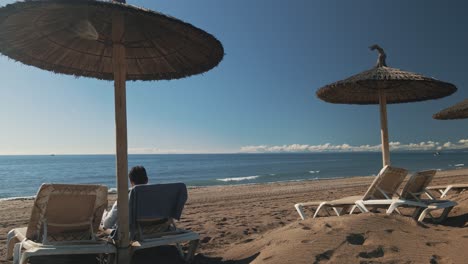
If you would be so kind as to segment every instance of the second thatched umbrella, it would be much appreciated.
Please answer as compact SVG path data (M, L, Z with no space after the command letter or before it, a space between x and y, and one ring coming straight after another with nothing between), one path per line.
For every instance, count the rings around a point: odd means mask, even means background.
M433 115L434 120L435 119L443 120L452 119L461 119L468 118L468 99L465 99L465 100L443 110Z
M224 51L221 43L211 35L189 24L163 14L125 4L125 0L114 1L76 0L35 0L15 3L0 8L0 52L9 57L22 63L58 73L89 77L114 81L115 101L116 145L118 201L119 248L118 263L127 263L129 242L128 207L128 180L126 104L126 80L165 80L181 78L205 72L216 66L223 59Z
M382 151L383 166L390 164L386 104L413 102L442 98L455 92L457 89L453 84L441 81L418 74L404 71L386 66L386 55L383 49L377 45L370 46L370 50L378 50L379 56L376 66L369 70L323 87L317 91L317 96L324 101L332 103L351 104L359 104L363 105L372 104L380 104L381 131Z

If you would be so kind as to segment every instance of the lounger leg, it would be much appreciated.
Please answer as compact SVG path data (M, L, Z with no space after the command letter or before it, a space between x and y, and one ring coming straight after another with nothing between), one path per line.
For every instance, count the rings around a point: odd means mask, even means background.
M25 251L27 252L25 252L22 254L21 255L20 261L19 264L28 264L28 261L30 257L29 252Z
M448 208L444 208L444 210L440 216L436 218L435 218L431 216L432 219L434 223L438 224L444 221L447 217L449 213L453 207L446 207Z
M393 202L389 207L386 212L387 215L388 213L388 215L392 213L393 213L393 211L397 210L397 212L399 212L397 208L399 206L400 206L401 203L395 202Z
M193 240L189 242L189 248L184 260L186 261L184 262L190 263L192 262L197 248L199 243L199 242L198 238L197 240Z
M436 198L427 190L425 190L425 194L432 200L436 200Z
M321 209L326 203L327 202L322 202L317 208L315 214L314 212L313 218L317 218L316 217Z
M423 210L418 219L418 222L423 222L423 221L428 213L429 213L430 209L428 208L427 208Z
M14 247L14 253L13 260L13 264L19 264L20 262L21 255L22 243L20 242L21 243L16 243Z
M369 212L369 211L363 203L362 201L356 201L356 203L355 203L357 207L361 212L365 213Z
M11 260L13 256L14 248L16 243L20 242L17 238L14 231L12 230L8 233L7 238L7 249L6 260Z
M440 198L442 198L446 196L448 192L452 189L453 186L450 185L448 186L447 187L441 194Z
M354 212L357 207L357 205L356 205L352 206L352 207L349 212L350 215L354 213Z
M344 210L344 208L340 208L332 207L332 208L337 216L341 216Z
M303 205L300 203L296 204L295 203L295 207L302 220L304 220L306 218L305 214L303 210Z

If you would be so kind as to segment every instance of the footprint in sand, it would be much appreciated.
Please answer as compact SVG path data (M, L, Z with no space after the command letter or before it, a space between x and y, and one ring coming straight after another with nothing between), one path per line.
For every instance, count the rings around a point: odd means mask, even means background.
M390 249L390 250L394 252L398 252L401 250L399 248L395 246L391 246Z
M248 243L254 241L254 239L249 238L249 239L244 240L240 243Z
M306 244L312 244L316 242L316 240L302 240L301 243Z
M365 240L365 236L364 238L363 234L350 234L346 237L346 241L350 244L355 245L363 245Z
M440 256L434 255L432 255L430 260L430 264L438 264L441 259Z
M212 238L208 236L204 237L199 241L202 243L208 243Z
M315 260L314 264L318 264L322 261L325 261L330 260L334 252L333 250L328 250L323 253L319 254L315 256Z
M382 246L379 246L378 248L369 252L360 252L358 256L362 258L379 258L384 256L384 251Z
M426 242L426 245L429 246L435 246L439 244L448 244L448 242L444 241L433 241L431 242Z

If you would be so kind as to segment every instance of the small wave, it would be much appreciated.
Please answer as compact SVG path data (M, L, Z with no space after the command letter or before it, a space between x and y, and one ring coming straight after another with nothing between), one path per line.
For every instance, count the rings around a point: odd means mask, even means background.
M313 174L321 172L319 170L315 171L311 170L313 171L309 171L309 173Z
M22 200L34 200L35 198L35 196L26 196L24 197L14 197L4 198L0 198L0 202L3 201L7 201Z
M275 176L277 174L268 174L271 176Z
M465 165L463 164L455 164L454 167L462 167Z
M226 178L220 179L216 179L219 181L228 182L237 181L235 182L240 181L249 180L253 180L259 177L258 175L254 176L238 177Z

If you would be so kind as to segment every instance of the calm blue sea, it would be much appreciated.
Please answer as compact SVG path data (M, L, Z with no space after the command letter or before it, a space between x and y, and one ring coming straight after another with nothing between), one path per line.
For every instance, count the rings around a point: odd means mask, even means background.
M381 167L381 153L318 153L316 154L204 154L182 155L129 155L129 167L136 165L142 165L146 167L151 183L183 182L190 186L203 186L259 183L285 181L294 181L370 175L375 175ZM115 188L115 157L111 155L58 155L56 156L0 156L0 198L22 197L35 195L38 188L42 183L81 183L104 184L111 188ZM429 153L391 153L392 165L403 167L413 171L427 169L445 169L466 168L468 161L468 152L445 152L438 156Z

